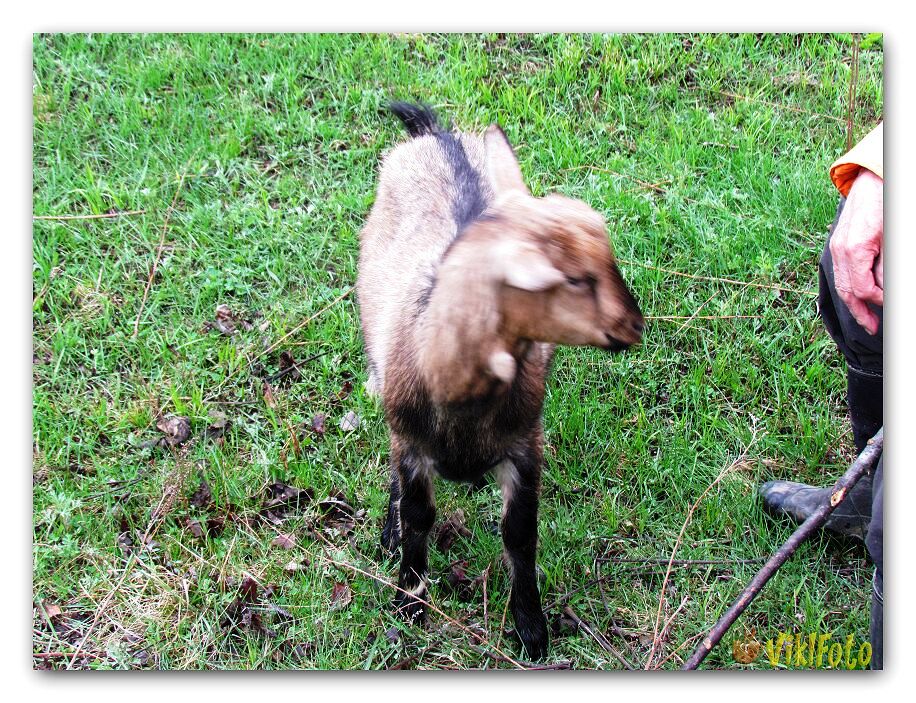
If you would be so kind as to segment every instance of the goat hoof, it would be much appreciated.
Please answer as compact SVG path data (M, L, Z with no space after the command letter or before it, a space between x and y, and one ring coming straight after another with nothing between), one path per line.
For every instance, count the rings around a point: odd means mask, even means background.
M410 595L399 593L395 598L394 605L398 615L409 623L420 625L426 624L426 608L424 604Z
M516 633L522 644L526 654L531 660L538 660L547 657L549 639L546 619L540 611L537 615L527 616L516 617Z

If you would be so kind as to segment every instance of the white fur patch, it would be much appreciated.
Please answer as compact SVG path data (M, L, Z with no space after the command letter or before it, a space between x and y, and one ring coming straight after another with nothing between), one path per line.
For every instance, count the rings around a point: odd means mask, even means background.
M520 477L517 468L511 460L505 459L494 468L497 480L500 485L503 499L503 517L505 515L508 505L516 490L520 481Z
M505 351L498 351L490 355L489 360L489 365L490 369L495 376L505 383L511 383L514 378L516 371L516 363L512 355Z
M418 585L413 588L405 589L408 593L414 596L421 597L425 595L427 591L427 586L425 581L421 581Z

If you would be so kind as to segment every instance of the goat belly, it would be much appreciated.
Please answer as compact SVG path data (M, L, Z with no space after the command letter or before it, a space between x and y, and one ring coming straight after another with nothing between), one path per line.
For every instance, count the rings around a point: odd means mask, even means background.
M474 483L509 454L516 445L538 428L539 414L534 407L530 413L517 413L512 418L516 422L507 422L507 418L501 414L483 413L477 414L436 411L432 406L398 405L387 413L391 429L418 453L431 460L436 474L449 481Z

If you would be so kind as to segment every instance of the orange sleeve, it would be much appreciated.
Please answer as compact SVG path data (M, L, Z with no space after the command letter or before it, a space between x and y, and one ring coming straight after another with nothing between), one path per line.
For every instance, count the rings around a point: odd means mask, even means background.
M883 122L881 122L849 152L835 162L830 169L830 177L836 187L844 197L848 196L850 188L861 168L865 168L871 171L883 179Z

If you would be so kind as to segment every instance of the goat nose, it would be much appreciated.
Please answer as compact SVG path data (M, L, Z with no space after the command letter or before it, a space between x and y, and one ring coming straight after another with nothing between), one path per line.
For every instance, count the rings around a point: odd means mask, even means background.
M645 328L645 322L642 318L637 320L633 320L630 324L632 329L636 334L641 336Z

